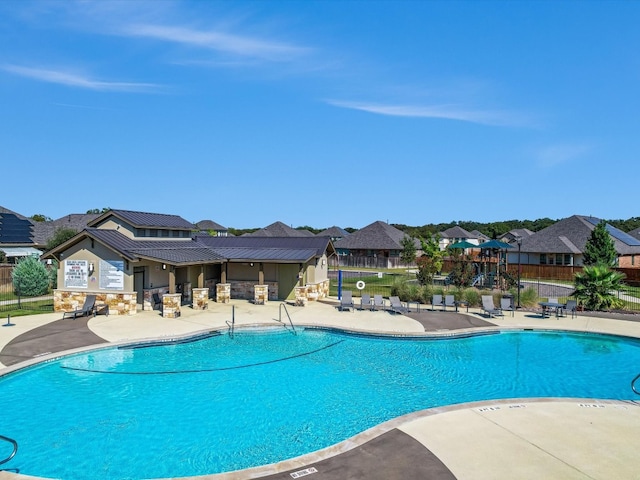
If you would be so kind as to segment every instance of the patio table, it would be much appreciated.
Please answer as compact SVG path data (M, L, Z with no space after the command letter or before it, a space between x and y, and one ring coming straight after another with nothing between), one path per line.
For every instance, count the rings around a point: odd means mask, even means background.
M564 316L564 309L566 308L566 304L550 302L539 302L539 304L542 308L542 318L548 318L551 311L555 311L556 318Z

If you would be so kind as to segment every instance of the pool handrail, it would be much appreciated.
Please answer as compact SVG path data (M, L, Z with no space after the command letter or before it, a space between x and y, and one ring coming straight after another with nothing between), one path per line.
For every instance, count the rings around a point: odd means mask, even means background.
M285 303L284 302L280 304L279 309L279 316L278 321L282 323L285 325L285 329L287 327L286 326L282 320L282 312L283 306L291 327L291 333L295 335L297 335L297 333L293 324Z
M234 334L235 326L235 305L232 305L232 318L230 323L227 319L225 322L229 328L229 337L233 338Z
M640 395L640 391L637 390L635 384L640 378L640 374L638 374L631 382L631 387L635 394Z
M0 465L5 463L12 459L16 454L18 449L18 443L14 439L1 435L0 436L0 440L3 440L8 442L12 444L13 446L13 450L11 454L5 459L0 461Z

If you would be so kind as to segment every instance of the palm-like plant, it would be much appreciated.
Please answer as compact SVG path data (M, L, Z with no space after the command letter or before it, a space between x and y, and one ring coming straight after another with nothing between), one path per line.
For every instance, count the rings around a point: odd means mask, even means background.
M620 289L621 285L621 281L625 278L624 274L610 269L606 265L598 264L600 265L585 266L582 273L575 274L575 291L573 294L581 305L588 310L605 310L615 308L622 306L622 301L616 297L614 292Z

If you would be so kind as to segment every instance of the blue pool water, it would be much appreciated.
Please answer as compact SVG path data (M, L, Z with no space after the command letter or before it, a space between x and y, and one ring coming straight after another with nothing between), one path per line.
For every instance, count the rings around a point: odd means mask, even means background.
M223 472L276 462L327 447L394 417L425 408L488 399L531 397L581 397L630 400L634 395L629 385L640 365L640 342L618 337L566 333L516 332L439 340L364 337L308 328L297 335L286 333L237 333L235 337L215 336L189 343L138 348L111 348L63 358L0 378L1 433L19 441L19 453L1 468L18 470L22 474L65 479L135 479L186 476ZM0 445L0 459L9 455L9 445Z

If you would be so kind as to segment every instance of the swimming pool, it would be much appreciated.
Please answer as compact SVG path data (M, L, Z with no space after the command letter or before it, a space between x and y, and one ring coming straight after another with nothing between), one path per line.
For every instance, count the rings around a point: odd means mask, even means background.
M640 363L640 341L612 336L549 332L512 332L435 340L370 337L309 328L296 335L279 332L238 332L233 339L223 334L185 343L106 348L45 363L0 378L1 433L19 441L19 454L1 468L18 469L21 474L68 479L135 479L187 476L228 471L277 462L327 447L392 418L426 408L487 399L534 397L580 397L610 399L633 399L630 383ZM0 450L0 459L11 453Z

